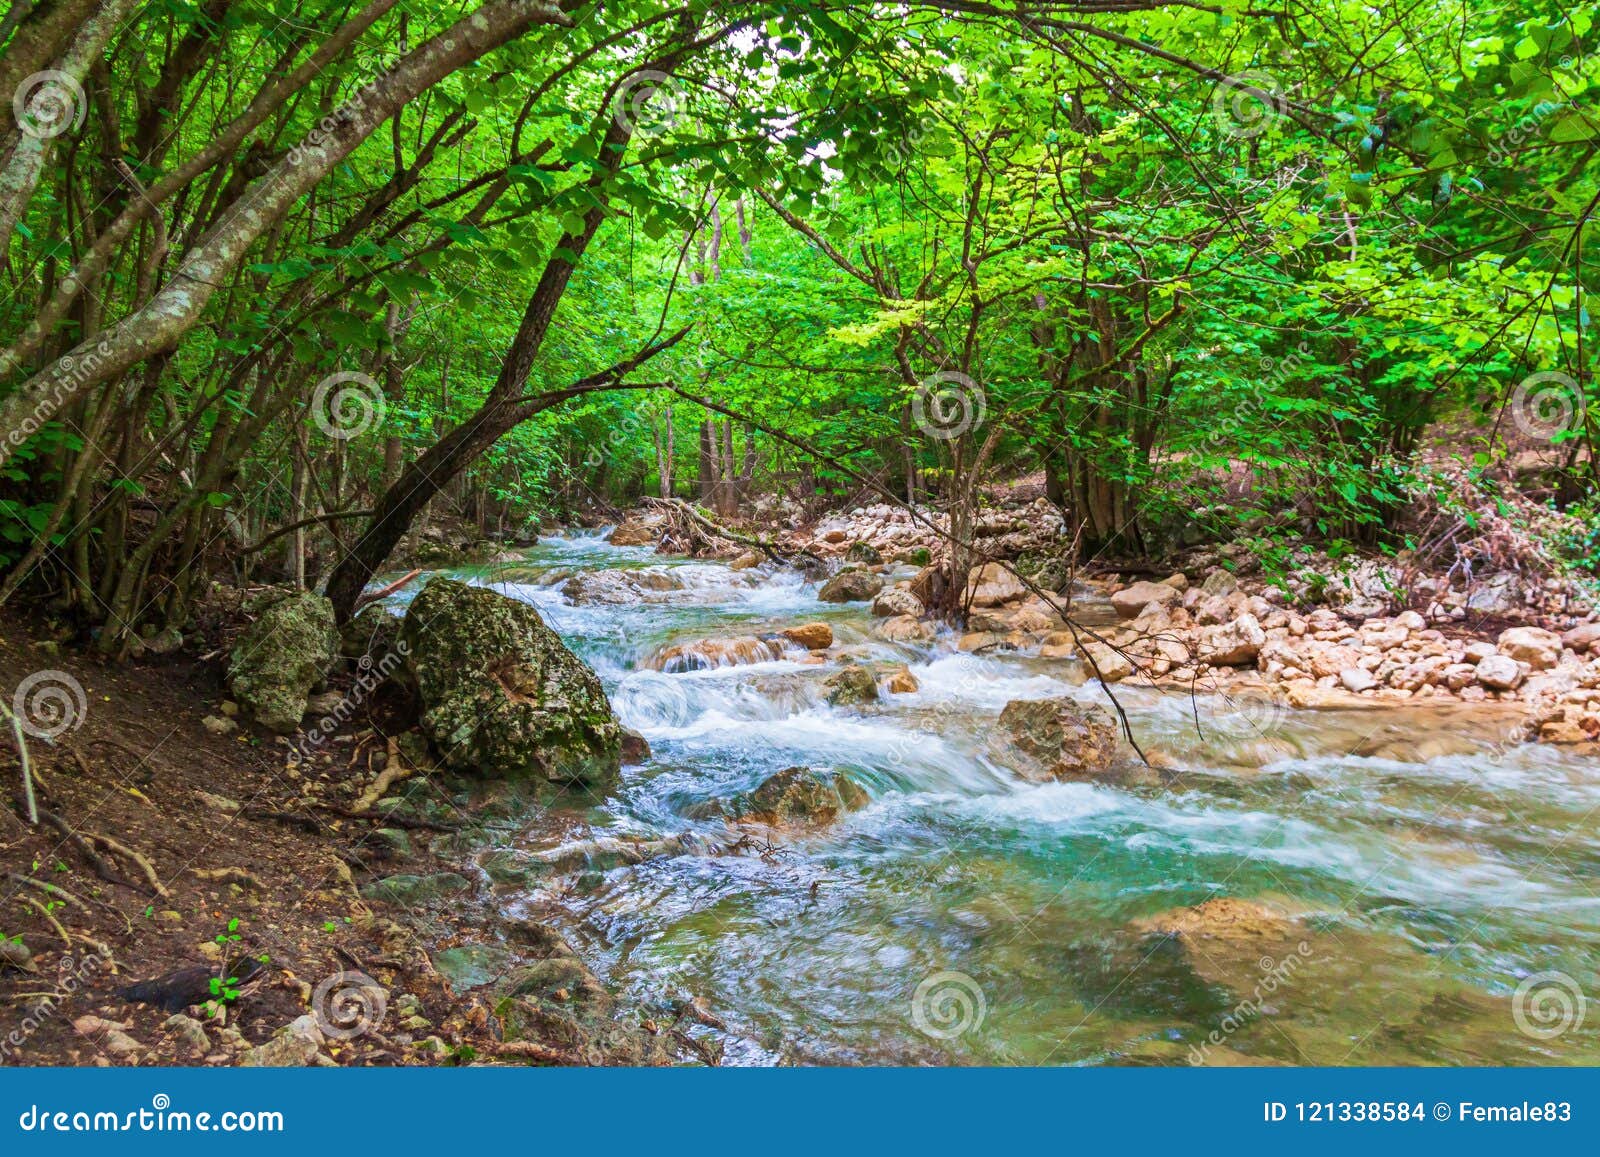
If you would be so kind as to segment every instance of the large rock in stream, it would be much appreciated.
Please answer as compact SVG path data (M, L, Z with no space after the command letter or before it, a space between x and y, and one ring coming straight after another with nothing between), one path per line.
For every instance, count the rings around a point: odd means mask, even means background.
M712 800L692 810L695 818L721 817L731 822L757 824L778 828L806 828L831 824L847 813L859 810L870 802L869 794L845 773L795 766L774 773L751 790L726 799Z
M836 603L872 600L884 587L884 580L878 575L863 569L841 570L818 590L817 598L821 601Z
M622 732L598 677L561 642L532 606L493 591L435 577L412 602L403 629L408 664L422 704L421 725L449 768L490 778L545 780L600 788L611 784L619 774Z
M1002 744L1015 771L1024 778L1038 783L1052 780L1079 780L1099 775L1111 768L1118 742L1118 727L1109 712L1097 706L1081 704L1067 697L1032 700L1013 700L1005 705L999 719Z
M260 725L283 734L295 733L305 712L309 693L326 675L339 651L340 639L332 606L327 599L304 590L272 597L257 606L258 617L245 631L230 654L228 681L232 694Z

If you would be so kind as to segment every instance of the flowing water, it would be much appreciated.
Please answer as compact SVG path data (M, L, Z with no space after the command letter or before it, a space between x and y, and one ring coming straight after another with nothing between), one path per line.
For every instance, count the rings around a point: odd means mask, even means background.
M578 534L550 539L528 553L527 565L463 572L535 607L602 676L621 721L648 737L654 759L625 771L621 793L595 806L537 818L525 835L529 848L576 835L728 834L721 822L692 819L697 804L751 788L772 772L799 764L846 772L868 791L872 803L828 829L786 836L764 853L682 857L589 873L506 899L558 924L613 987L649 1001L698 994L728 1024L727 1063L1068 1063L1533 1064L1600 1063L1600 978L1600 844L1594 836L1600 768L1549 746L1505 744L1506 717L1483 708L1261 713L1259 701L1118 688L1139 741L1183 771L1111 784L1023 782L995 756L991 735L1007 700L1056 694L1104 702L1104 693L1064 662L960 655L948 636L914 648L874 640L865 606L827 606L797 574L674 560ZM921 687L870 706L833 709L820 699L820 682L833 668L793 651L756 663L671 673L650 668L651 657L672 643L770 632L816 619L831 623L838 643L864 658L907 662ZM1293 916L1292 922L1238 935L1161 935L1140 922L1220 896L1252 900ZM559 591L571 574L607 567L639 572L645 602L573 606Z

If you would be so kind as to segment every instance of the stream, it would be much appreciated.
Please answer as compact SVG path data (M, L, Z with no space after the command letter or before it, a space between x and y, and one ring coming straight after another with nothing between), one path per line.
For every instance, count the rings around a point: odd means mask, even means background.
M1164 753L1184 774L1114 783L1025 783L993 755L989 738L1006 701L1061 694L1104 703L1106 694L1068 662L957 653L950 634L914 647L875 640L866 604L824 605L800 575L766 567L746 571L606 544L602 531L549 537L515 567L473 567L454 573L530 602L603 679L620 719L649 739L654 758L624 771L622 790L602 805L542 815L524 835L530 849L586 835L658 836L692 830L727 841L723 823L689 818L696 804L749 789L777 770L801 764L847 772L872 799L833 827L787 836L765 855L686 856L582 875L506 901L557 925L614 989L648 1002L696 994L728 1024L726 1064L1459 1064L1600 1064L1600 1008L1585 1008L1583 990L1600 997L1600 845L1594 834L1600 767L1550 746L1505 744L1506 716L1470 706L1298 711L1263 719L1258 703L1121 686L1116 691L1144 748ZM792 658L674 674L648 669L647 658L669 643L768 632L820 619L857 656L908 663L921 688L865 707L829 708L820 682L836 666ZM1294 916L1284 929L1244 938L1154 936L1142 922L1216 896L1253 900ZM559 589L573 573L606 567L643 571L658 581L641 604L572 606ZM1089 622L1114 620L1107 605L1080 606Z

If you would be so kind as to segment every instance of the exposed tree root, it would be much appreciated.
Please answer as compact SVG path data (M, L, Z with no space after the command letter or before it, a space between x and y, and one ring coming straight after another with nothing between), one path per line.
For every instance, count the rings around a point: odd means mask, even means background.
M101 879L138 891L142 890L136 883L122 875L91 846L90 840L70 827L63 818L48 811L42 811L40 816L46 823L60 833L65 841L86 860Z
M4 877L15 883L40 890L54 898L59 899L75 907L85 914L89 914L90 910L85 902L72 893L56 885L17 872L7 871Z
M70 951L74 944L73 939L57 918L49 910L46 906L40 904L30 896L20 894L13 897L16 901L31 909L48 922L62 939Z
M368 812L386 793L394 784L411 776L415 771L406 765L399 751L397 737L392 736L388 738L387 759L384 769L360 798L354 806L354 811L360 813Z
M446 833L460 831L462 826L390 814L377 814L366 811L360 811L318 801L312 806L343 818L358 819L380 822L384 825L411 830L422 830Z
M536 1042L520 1040L501 1042L494 1046L492 1056L503 1058L514 1058L535 1061L546 1064L583 1067L588 1063L579 1055L540 1044Z

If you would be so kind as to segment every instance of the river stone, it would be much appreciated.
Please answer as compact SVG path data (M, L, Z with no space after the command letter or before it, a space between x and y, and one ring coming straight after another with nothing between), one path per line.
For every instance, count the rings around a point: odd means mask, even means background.
M1101 774L1111 767L1118 741L1117 726L1110 714L1098 706L1084 705L1065 697L1034 700L1013 700L1005 705L998 720L1003 742L1019 775L1036 783L1054 780L1077 780Z
M1469 611L1492 615L1506 615L1522 606L1520 582L1516 575L1502 572L1491 576L1474 586L1467 595L1465 608Z
M1253 663L1266 642L1266 634L1254 614L1244 614L1229 623L1209 628L1202 633L1197 657L1214 666L1235 666Z
M817 596L820 601L837 603L869 600L883 590L884 582L880 576L866 570L847 570L840 572L821 587Z
M936 635L933 626L907 613L886 619L873 626L872 633L877 637L890 642L920 642L930 640Z
M1582 653L1592 649L1600 653L1600 623L1585 623L1566 631L1561 637L1562 645L1576 652Z
M618 546L645 546L654 544L656 538L655 529L641 522L628 521L617 525L607 539L608 543Z
M1339 672L1340 681L1346 689L1354 693L1359 693L1377 686L1378 682L1371 672L1359 667L1348 667Z
M754 822L771 826L824 824L832 822L846 812L858 810L870 803L870 796L844 773L824 773L807 767L797 766L782 770L767 778L751 791L735 797L730 803L734 817L742 822Z
M877 685L871 671L859 665L849 664L828 677L823 684L826 699L829 704L835 706L846 706L876 701L878 697Z
M873 615L879 617L888 617L905 615L921 617L925 609L920 599L905 587L891 587L883 590L875 597L870 608Z
M1140 581L1110 595L1111 604L1121 618L1128 619L1136 618L1152 603L1162 607L1174 604L1181 600L1182 591L1170 584Z
M471 883L464 877L451 871L427 875L399 874L372 881L360 888L363 898L406 906L428 902L471 890Z
M825 650L833 644L833 630L826 622L814 622L786 629L780 632L783 637L810 651Z
M313 1015L303 1015L277 1031L269 1041L244 1051L237 1062L240 1067L298 1067L312 1065L326 1040Z
M557 782L607 787L619 776L622 732L597 675L562 643L532 606L490 590L435 577L412 602L402 633L422 708L419 724L440 752L443 764L457 771L504 779L534 778Z
M891 668L884 682L884 690L896 694L907 694L917 692L920 688L920 684L907 665L899 664Z
M574 605L630 605L644 601L649 594L683 589L678 577L663 569L613 570L583 571L571 577L561 586L561 593Z
M964 598L966 605L976 608L992 607L1023 598L1028 594L1028 589L1014 571L1000 563L987 563L970 571Z
M1501 653L1521 662L1525 662L1534 670L1543 670L1556 666L1559 661L1562 649L1562 639L1551 631L1536 627L1513 627L1502 632L1498 639L1498 648Z
M644 736L632 729L624 727L622 731L620 757L623 766L631 766L644 763L652 759L652 750Z
M724 639L708 639L670 645L657 652L645 663L649 668L667 673L682 673L772 661L780 657L785 649L777 638L759 638L755 636L736 636Z
M848 560L876 566L882 564L883 560L881 553L869 543L862 541L858 541L849 547L845 556Z
M1512 690L1522 682L1524 675L1520 665L1513 659L1506 655L1495 654L1483 658L1476 666L1477 681L1483 686L1492 690Z
M230 654L228 681L233 696L264 728L290 735L298 729L311 689L325 677L337 653L339 641L332 604L325 598L305 591L283 594L261 606L257 619L247 628Z

